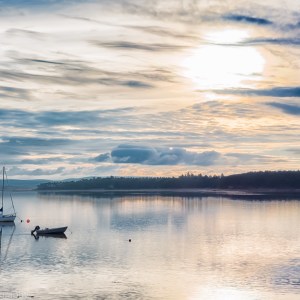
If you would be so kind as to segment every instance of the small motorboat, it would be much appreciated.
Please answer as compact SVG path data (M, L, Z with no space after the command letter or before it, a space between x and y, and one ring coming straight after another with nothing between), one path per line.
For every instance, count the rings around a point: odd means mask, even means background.
M40 235L55 235L55 234L59 235L64 234L68 227L67 226L63 227L53 228L48 228L42 229L38 226L36 226L34 230L31 231L31 234L37 233L35 234Z

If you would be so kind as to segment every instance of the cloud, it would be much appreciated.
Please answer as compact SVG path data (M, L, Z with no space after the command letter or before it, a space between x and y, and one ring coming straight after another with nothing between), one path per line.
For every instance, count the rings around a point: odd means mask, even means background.
M24 36L28 38L38 39L42 39L46 37L47 36L43 33L35 31L25 29L15 28L11 28L5 31L6 35L10 36L8 37L20 36Z
M228 165L248 165L249 163L262 164L268 163L277 159L275 157L257 154L252 154L241 152L230 152L223 154L213 150L201 152L197 152L189 151L181 147L172 148L162 147L155 147L136 145L123 144L115 148L109 153L101 154L93 159L94 161L101 162L112 162L116 164L134 164L156 166L172 165L173 166L209 166L222 164L223 166Z
M62 172L66 169L64 167L60 167L55 169L43 169L39 168L31 170L29 170L17 167L11 167L13 168L9 168L8 173L9 171L10 176L16 176L16 175L20 176L24 175L33 176L43 176L54 175L64 173Z
M156 76L165 78L170 75L163 70L155 68L151 77L151 69L146 72L119 72L97 68L95 64L91 66L93 62L88 62L80 60L68 59L49 59L39 56L30 57L16 51L7 51L6 55L13 61L4 68L0 69L0 80L25 84L29 82L42 85L59 85L64 87L71 86L86 86L90 85L117 86L123 86L134 89L149 88L153 87L150 81L158 81ZM19 89L19 92L28 93L30 90ZM11 93L8 89L5 94ZM18 67L13 68L14 64ZM31 70L25 72L23 70Z
M8 138L2 137L1 145L4 146L9 145L7 146L18 147L25 147L29 146L32 147L36 146L41 147L47 147L51 145L57 145L57 146L69 144L68 143L72 140L54 138L56 139L47 139L32 137L10 137Z
M300 86L295 86L297 87L278 87L267 89L233 89L219 90L215 90L214 92L222 94L231 94L251 96L257 96L278 97L300 97Z
M245 153L229 153L225 154L226 156L235 157L245 160L260 159L265 157L261 155L260 155Z
M133 88L153 88L154 86L150 84L140 81L134 80L130 80L128 81L124 81L122 84L122 85L127 86Z
M29 61L27 62L31 63L29 62L34 63L48 64L55 65L67 65L67 63L58 61L54 61L42 59L32 59L24 58L23 61Z
M4 0L0 1L2 7L14 7L33 8L48 8L54 6L58 8L62 6L63 5L67 4L69 5L84 2L84 0L50 0L52 1L46 0L25 0L27 1L21 0Z
M38 4L49 4L49 1L45 0L25 0L27 1L19 0L4 0L0 2L2 3L0 4L5 5L17 5L17 6L21 5L28 6ZM53 0L50 2L54 3L55 2L60 2L57 0Z
M266 46L270 45L287 46L299 46L300 44L300 39L297 37L281 38L273 37L275 38L269 37L264 37L262 38L259 37L255 38L249 38L237 43L210 43L210 44L222 46L232 47L236 47L241 46L239 47L250 46Z
M288 38L260 38L248 39L238 45L269 45L267 44L276 45L282 45L299 46L300 44L300 39L297 37L292 37Z
M300 115L300 105L298 104L293 105L293 104L280 103L276 102L270 102L266 104L268 105L277 108L288 114L293 115Z
M107 166L107 173L113 165L115 173L148 174L177 173L202 166L200 170L211 172L223 169L232 170L241 164L250 163L242 169L274 167L272 153L278 158L285 158L289 163L275 165L283 168L295 165L295 159L292 154L280 149L287 149L297 137L298 130L295 118L298 114L299 87L295 86L298 60L297 54L299 14L295 4L287 11L281 11L280 0L259 4L257 0L245 3L234 1L223 3L216 1L148 1L143 0L87 1L58 0L12 1L1 1L2 39L5 45L2 52L0 76L0 96L3 101L0 108L0 128L3 136L0 145L1 158L3 162L11 161L18 166L30 169L66 167L63 176L77 166L82 166L81 174L87 175L95 167ZM236 46L261 45L260 50L264 51L268 72L262 75L259 87L255 84L256 74L246 75L240 84L254 89L233 89L217 93L242 95L231 100L206 92L196 96L194 90L200 85L187 76L188 70L182 63L193 51L209 45L209 33L217 33L229 28L233 30L249 31L249 39ZM10 9L4 6L18 3L20 7ZM105 108L132 107L127 109L105 110ZM248 156L247 152L268 157ZM292 24L296 28L288 30L288 24ZM45 7L41 9L32 9L33 6Z
M198 35L191 35L187 33L179 32L177 32L174 28L171 30L161 26L149 25L145 26L141 25L135 25L121 24L109 22L106 22L95 19L84 17L76 16L72 16L61 14L61 16L65 18L83 21L106 26L125 29L132 29L138 31L145 32L143 33L148 33L162 37L171 37L176 39L185 40L197 40L200 38L196 36ZM98 41L96 41L97 45Z
M259 163L264 164L274 160L273 158L269 156L256 154L244 153L228 153L224 154L225 157L231 159L229 158L234 158L239 165L244 164L255 163Z
M63 162L64 160L63 158L55 157L49 157L51 158L34 159L30 159L32 158L19 160L17 161L19 162L15 162L15 164L17 163L23 165L43 165L55 162Z
M108 153L104 153L99 155L92 160L94 160L98 162L105 162L110 160L110 154Z
M41 123L45 125L53 126L70 125L77 125L92 124L96 124L93 122L100 122L106 120L105 112L97 111L75 111L71 112L61 111L63 112L55 111L50 111L46 112L42 112L39 114L35 115L36 121Z
M33 99L32 96L32 90L28 89L19 88L7 86L0 86L0 98L11 98L24 100Z
M3 164L10 165L34 165L36 166L43 165L47 167L51 165L54 166L70 164L74 164L78 162L82 163L87 161L87 157L82 154L92 150L93 152L91 140L86 139L84 143L75 139L50 138L34 137L2 137L0 140L0 158Z
M300 155L300 147L298 148L291 148L285 150L295 155Z
M151 84L137 80L128 80L124 78L129 76L124 74L111 73L112 76L106 76L101 70L95 71L97 70L92 71L87 68L80 70L70 70L63 68L61 73L57 72L56 75L39 75L31 73L27 73L9 70L0 70L0 77L3 80L10 80L20 82L29 81L46 85L55 84L63 86L68 85L70 86L87 85L95 84L109 86L126 86L130 88L152 88L153 86Z
M107 42L91 41L92 44L98 46L102 47L119 49L126 50L136 50L151 51L156 52L161 51L165 51L180 50L186 48L186 46L170 44L154 44L136 43L124 41Z
M246 15L238 14L228 14L223 17L224 20L229 21L245 23L253 24L257 25L261 25L266 26L264 25L269 25L273 24L273 22L267 19L263 18L254 17Z
M114 163L127 163L134 164L157 165L176 165L180 164L187 165L199 165L206 166L215 164L220 157L220 153L215 151L195 152L188 151L183 148L171 148L140 146L129 145L123 144L125 145L120 145L111 151L111 156Z
M84 125L88 126L98 124L111 123L119 119L121 115L125 115L129 113L134 111L133 108L127 107L129 108L120 108L103 110L85 111L44 111L36 112L23 110L11 109L0 109L0 125L18 127L44 128L48 128L58 126L68 125L73 126Z
M298 29L300 28L300 20L299 22L293 24L289 24L285 27L289 30L293 30Z
M137 26L131 25L132 26L126 25L123 26L126 28L137 30L154 35L156 35L162 37L170 37L175 39L179 39L182 41L187 40L198 41L199 37L197 35L193 35L188 32L177 32L174 28L173 30L169 30L163 27L157 26L141 26L135 25ZM184 46L177 45L178 49L184 48Z

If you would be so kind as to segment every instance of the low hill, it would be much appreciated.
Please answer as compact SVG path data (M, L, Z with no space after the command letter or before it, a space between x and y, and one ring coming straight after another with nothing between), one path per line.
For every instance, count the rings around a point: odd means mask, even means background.
M15 179L11 179L7 182L6 183L6 189L15 190L30 190L35 189L41 184L49 182L49 180L40 179L34 180L23 180Z
M84 178L80 180L72 181L62 181L42 183L38 185L38 190L70 190L105 189L115 190L146 189L175 189L198 188L231 189L253 189L257 188L264 189L300 189L300 171L266 171L264 172L252 172L225 176L221 175L221 176L214 175L214 176L188 174L177 177L104 177Z

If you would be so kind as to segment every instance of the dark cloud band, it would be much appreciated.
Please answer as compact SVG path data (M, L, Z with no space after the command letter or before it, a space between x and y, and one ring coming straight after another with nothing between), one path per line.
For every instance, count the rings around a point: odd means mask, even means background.
M219 90L215 90L214 92L222 94L240 95L251 96L257 96L278 97L300 97L300 86L297 86L293 87L278 87L267 89L233 89Z
M246 23L260 25L266 26L267 25L271 25L273 22L269 20L264 18L260 18L246 15L236 14L228 14L223 17L224 20L229 21Z
M268 103L266 104L272 107L277 108L284 112L285 113L292 115L300 115L300 105L296 105L283 103L273 102Z
M217 151L194 152L188 151L182 148L164 148L143 146L125 145L120 145L111 151L111 158L114 163L129 163L134 164L157 165L199 165L206 166L215 164L218 159L221 155ZM108 153L104 155L99 156L95 159L107 158Z

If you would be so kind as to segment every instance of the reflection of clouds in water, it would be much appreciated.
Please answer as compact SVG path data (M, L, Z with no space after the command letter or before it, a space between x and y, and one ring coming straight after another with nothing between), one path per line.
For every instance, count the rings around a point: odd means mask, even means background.
M119 231L139 231L148 230L154 227L159 227L163 228L168 225L168 224L177 228L178 229L182 229L186 222L187 218L184 216L175 216L164 213L159 214L157 213L146 213L144 214L139 214L130 216L128 215L123 216L121 215L113 215L111 219L111 229Z
M152 213L146 213L141 215L129 216L113 215L111 219L111 225L114 230L128 231L137 230L144 230L147 228L154 226L164 226L167 224L168 220L168 215L166 214L160 214L160 215Z
M217 299L223 295L241 296L236 299L275 299L278 292L288 295L296 295L300 290L292 284L278 285L275 280L295 279L299 269L297 257L299 241L298 233L300 208L298 201L272 201L268 202L254 201L240 201L214 197L192 198L149 196L127 196L112 198L92 196L41 194L31 194L27 198L17 197L16 202L20 215L29 211L34 217L30 225L19 224L6 262L1 265L1 273L9 284L19 290L48 299L67 297L91 299L98 297L118 298L123 297L133 298L194 299ZM70 228L72 232L66 232L68 239L41 239L37 241L29 235L29 229L36 223L42 226L46 219L55 222L62 222ZM277 268L279 261L288 262L286 266Z
M272 280L273 285L277 287L278 288L284 287L287 289L291 288L300 290L300 260L298 259L293 259L286 261L279 264L272 268L272 270L274 273Z

